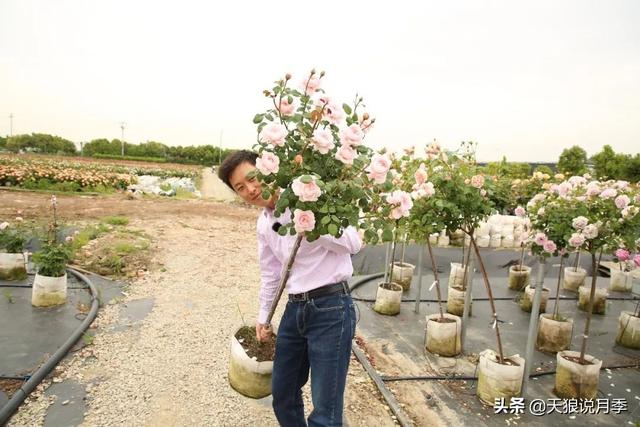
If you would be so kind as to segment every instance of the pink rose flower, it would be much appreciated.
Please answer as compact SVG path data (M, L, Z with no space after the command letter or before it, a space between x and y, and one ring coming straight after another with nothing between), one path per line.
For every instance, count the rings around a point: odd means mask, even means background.
M294 115L297 108L295 101L293 103L289 104L288 99L287 97L283 97L280 102L280 106L279 110L282 115L285 116L292 116Z
M538 209L537 214L537 215L541 215L540 216L545 214L545 209L546 208L542 207Z
M441 147L440 147L439 143L435 142L426 146L425 151L426 154L429 159L434 159L438 157L441 151Z
M330 130L326 129L316 129L313 134L312 143L313 149L317 151L322 154L326 154L335 147L333 136Z
M340 131L340 141L342 145L346 145L357 146L361 144L364 136L363 132L359 125L353 124L347 128Z
M471 179L471 185L476 188L480 188L484 185L485 179L483 175L474 175Z
M4 222L0 223L0 230L2 230L6 229L9 225L9 223L7 222Z
M425 183L428 177L427 172L426 172L424 163L421 163L419 168L418 168L414 174L414 177L418 185Z
M300 85L300 87L301 91L305 92L309 96L313 94L319 89L320 85L320 78L315 74L309 79L307 84L307 79L303 80Z
M615 257L621 262L623 262L629 260L630 256L630 252L627 250L622 248L615 250Z
M615 189L611 188L607 188L600 193L600 198L607 199L616 197L617 193L617 192Z
M280 160L276 155L270 152L264 152L261 157L256 159L256 168L264 175L268 175L277 173L279 169L279 164Z
M435 193L435 189L433 183L427 182L419 185L415 184L413 187L414 191L411 194L412 198L415 200L426 197L432 197Z
M518 206L515 210L514 212L516 216L520 217L524 217L526 214L526 212L524 208L520 206Z
M597 195L600 194L600 187L598 182L596 181L591 181L587 186L586 191L586 195L592 197Z
M16 222L23 222L23 218L19 216L18 215L15 219Z
M270 123L265 126L259 135L259 141L272 144L276 146L283 146L285 142L285 138L288 133L286 129L282 124L276 123Z
M303 233L308 231L312 231L315 227L315 217L313 212L309 210L294 209L294 216L293 220L294 224L294 228L297 233Z
M353 161L357 154L355 150L351 146L347 145L341 145L338 149L335 155L335 158L343 163L348 165L352 165Z
M588 224L588 220L585 216L581 216L574 218L572 221L572 225L574 229L581 230Z
M538 245L543 246L547 241L547 237L545 233L539 232L538 234L537 232L534 238L534 242Z
M629 186L629 181L619 180L615 183L615 187L622 190L627 189Z
M399 219L402 217L408 217L410 210L413 206L413 202L409 193L400 190L396 190L387 196L386 200L388 204L395 205L390 214L390 218L395 219Z
M568 193L572 188L571 184L567 182L563 182L557 186L557 193L561 196L566 196Z
M577 248L583 245L585 241L585 237L582 234L578 233L573 233L568 243L572 246Z
M626 195L621 195L616 197L614 202L616 206L618 209L622 209L626 208L629 204L630 202L630 198Z
M372 180L378 184L382 184L386 181L387 175L390 169L391 165L391 161L387 155L374 154L371 161L370 165L365 169L367 173L368 178Z
M591 224L586 226L583 230L583 234L586 239L593 239L597 237L598 235L598 228L595 224Z
M556 251L557 247L555 243L551 240L548 240L544 242L543 248L545 252L552 254Z
M316 202L322 193L322 191L315 181L313 177L309 183L303 183L301 180L302 177L299 177L293 180L291 187L294 193L301 201L306 202Z
M340 105L333 103L329 103L325 109L325 116L330 123L336 125L340 125L345 118L345 113Z

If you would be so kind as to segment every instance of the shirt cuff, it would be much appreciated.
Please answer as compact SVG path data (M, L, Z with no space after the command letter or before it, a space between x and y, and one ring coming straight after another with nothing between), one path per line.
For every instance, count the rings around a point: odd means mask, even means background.
M258 318L257 322L261 324L267 323L266 322L269 312L270 311L261 309L259 311Z

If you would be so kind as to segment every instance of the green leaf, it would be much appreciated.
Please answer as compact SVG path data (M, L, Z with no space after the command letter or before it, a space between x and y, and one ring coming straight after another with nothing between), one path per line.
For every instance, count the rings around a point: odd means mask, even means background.
M300 177L300 181L305 184L311 183L312 181L312 177L309 175L304 175Z
M351 115L352 111L351 107L345 103L343 103L343 108L345 112L347 115Z
M278 233L280 236L284 236L286 235L288 231L286 227L287 226L282 226L278 229Z
M387 228L384 229L382 233L382 238L383 242L389 242L393 240L393 233L392 229L387 227Z
M331 222L331 217L329 216L323 216L320 222L323 225L325 225Z
M293 102L293 97L289 95L287 99L287 102L290 104L294 103Z
M338 227L336 224L330 223L332 224L329 224L327 229L328 229L329 234L330 234L333 236L337 236L338 232Z
M264 117L264 115L262 114L256 114L253 119L253 123L257 124L261 123Z
M268 200L270 197L271 196L269 191L265 189L265 190L262 191L262 197L264 200Z

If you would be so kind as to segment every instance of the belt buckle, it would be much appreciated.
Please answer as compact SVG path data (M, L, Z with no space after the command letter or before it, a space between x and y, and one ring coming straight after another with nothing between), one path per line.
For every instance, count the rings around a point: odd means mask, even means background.
M295 302L305 301L308 300L308 292L303 292L303 293L291 295L291 300Z

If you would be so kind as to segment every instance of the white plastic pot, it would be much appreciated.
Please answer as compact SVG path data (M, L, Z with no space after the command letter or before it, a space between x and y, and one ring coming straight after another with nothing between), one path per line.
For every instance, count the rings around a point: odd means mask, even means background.
M566 350L558 352L556 357L557 361L556 371L555 386L554 392L559 397L565 399L569 398L592 399L596 397L598 386L600 369L602 365L602 361L594 358L595 357L586 354L584 359L592 363L588 365L582 365L576 362L565 359L564 356L579 357L580 353L576 351L570 351Z
M574 292L578 290L580 286L583 286L586 278L587 272L584 268L578 268L576 272L573 267L566 267L564 271L563 284L563 289L569 290Z
M465 290L464 275L464 269L461 263L457 263L453 262L455 263L450 263L450 273L448 283L449 288L454 288L460 290Z
M373 309L380 314L387 315L395 315L399 313L401 304L403 290L401 285L394 283L379 283L377 289L376 300Z
M616 338L616 343L624 347L635 349L640 349L640 317L635 317L632 312L626 311L622 311L619 318L618 332Z
M457 316L447 313L443 313L443 317L449 321L439 323L440 313L426 315L426 335L425 346L428 351L443 356L451 357L458 355L461 351L461 318Z
M531 267L524 265L522 266L522 270L520 270L520 265L515 265L510 267L509 272L508 285L509 289L516 290L521 290L528 286L530 282Z
M406 291L410 289L412 279L415 267L413 264L407 263L398 262L394 262L393 267L391 278L391 282L396 283L402 286L403 291Z
M271 394L271 379L273 367L273 361L265 361L259 362L249 357L235 335L241 328L237 328L231 336L230 345L230 356L228 377L230 385L237 391L243 395L248 397L257 399L265 397Z
M611 269L610 274L609 289L610 291L625 292L630 292L632 288L633 280L633 271L626 272L622 270L616 269Z
M457 316L462 316L464 312L464 303L465 299L466 291L461 291L455 288L449 288L447 298L447 312ZM472 301L469 307L469 313L471 316L472 310Z
M32 305L38 307L48 307L60 305L66 303L67 297L67 276L66 273L60 277L55 277L43 276L39 274L35 275L32 291Z
M498 355L492 350L488 349L480 353L480 357L478 365L478 377L477 394L480 399L487 404L493 406L496 398L504 398L508 403L511 397L519 396L521 392L525 363L524 359L516 355L506 358L515 363L515 365L507 365L498 363Z
M476 239L476 243L478 247L485 248L489 247L490 243L490 238L487 234L486 236L478 236Z
M512 235L505 235L502 240L502 247L507 248L512 248L516 246L514 236Z
M490 242L489 246L492 248L498 248L501 246L502 240L502 236L499 234L495 234L490 237Z
M593 305L593 314L606 314L606 301L608 294L607 289L601 288L596 288L595 293ZM590 299L591 285L586 285L579 288L578 308L583 311L588 311L588 306Z
M524 293L521 298L519 303L522 310L527 312L531 312L534 297L535 293L535 288L527 286ZM544 313L546 311L546 307L550 291L547 287L543 287L540 304L539 311L540 313Z
M27 275L25 261L25 256L21 253L0 253L0 279L5 280L23 280Z
M536 348L541 351L556 353L556 352L570 349L573 332L573 319L568 318L563 321L553 320L553 314L541 314L539 318L538 331L536 343Z

